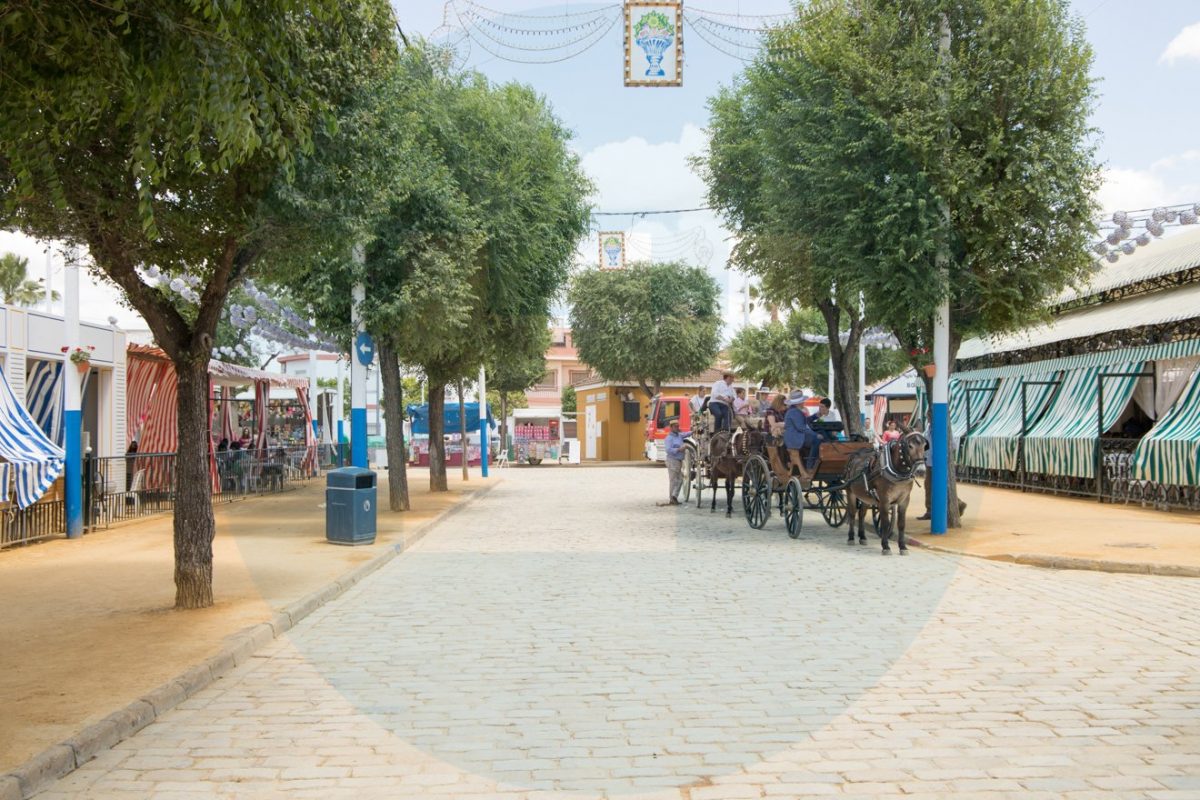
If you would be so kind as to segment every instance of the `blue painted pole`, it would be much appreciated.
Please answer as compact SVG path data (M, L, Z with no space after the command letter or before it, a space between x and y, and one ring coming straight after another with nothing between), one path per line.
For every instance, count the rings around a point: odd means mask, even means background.
M480 425L481 471L481 476L486 479L489 475L488 454L488 440L489 432L487 416L486 385L485 369L481 366L479 371L478 390L478 398Z
M949 485L948 384L950 370L949 357L949 326L950 314L948 298L939 307L934 323L934 353L935 373L932 386L931 407L932 470L931 483L931 534L946 534L948 527L948 489Z
M337 466L340 467L344 466L344 445L345 441L344 428L344 420L339 418L337 421L336 452L337 450Z
M367 425L366 392L367 366L362 361L355 342L351 359L351 466L368 468ZM361 306L365 298L365 286L359 282L353 286L352 320L356 334L365 332L365 325L362 318ZM355 248L355 258L361 263L365 256L364 249L360 246Z
M65 455L64 478L64 502L66 533L68 539L80 538L83 534L81 417L81 378L75 365L66 357L63 363L64 397L64 445ZM79 280L77 258L67 258L65 267L64 282L65 338L69 349L80 345L79 307Z

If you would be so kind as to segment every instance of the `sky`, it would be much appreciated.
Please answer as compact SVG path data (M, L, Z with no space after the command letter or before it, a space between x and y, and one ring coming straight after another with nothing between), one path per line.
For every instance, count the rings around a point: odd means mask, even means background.
M622 76L622 38L619 24L580 56L554 64L516 64L495 56L472 42L465 64L494 80L527 82L547 98L557 115L574 134L573 145L597 188L593 206L600 212L691 208L704 205L704 186L688 164L688 157L702 153L706 143L707 100L720 86L729 84L744 64L685 29L684 79L682 88L624 88ZM1195 102L1200 71L1200 2L1193 0L1072 0L1072 10L1082 21L1095 52L1093 71L1100 97L1092 120L1106 180L1098 198L1107 211L1200 201L1200 105ZM595 230L624 230L652 236L655 258L684 258L705 264L731 297L743 281L726 270L730 235L709 212L648 217L598 216ZM391 0L406 35L429 36L443 26L446 6L437 0ZM101 321L111 314L126 328L144 327L135 313L120 304L116 290L84 278L84 317ZM542 16L594 10L603 4L573 0L485 0L483 5L501 12ZM703 8L725 14L762 15L789 12L790 0L705 0ZM44 244L0 231L0 253L12 250L28 257L35 277L44 275ZM727 313L730 328L736 328L741 317L731 309ZM61 291L62 275L59 265L52 284ZM455 0L458 10L471 8L470 0ZM595 252L594 239L582 251Z

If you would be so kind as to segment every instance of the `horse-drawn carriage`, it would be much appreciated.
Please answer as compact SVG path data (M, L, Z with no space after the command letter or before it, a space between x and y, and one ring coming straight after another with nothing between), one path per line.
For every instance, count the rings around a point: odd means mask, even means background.
M853 543L857 529L859 543L866 543L863 525L866 509L871 509L874 529L881 534L883 552L889 552L888 541L895 519L900 519L908 502L909 491L926 445L921 433L909 433L901 440L876 450L870 441L822 442L815 471L806 476L777 435L761 429L760 421L752 418L731 431L710 432L705 420L693 420L693 436L684 457L684 503L695 491L698 507L702 507L704 487L713 489L711 510L715 511L717 483L724 479L727 498L727 516L731 516L734 490L740 488L744 516L753 529L763 529L772 514L772 505L778 508L790 537L799 538L805 510L818 510L829 527L837 528L857 514L857 526L851 521L848 542ZM898 541L902 554L906 549L901 522ZM879 527L881 506L887 516L884 532Z

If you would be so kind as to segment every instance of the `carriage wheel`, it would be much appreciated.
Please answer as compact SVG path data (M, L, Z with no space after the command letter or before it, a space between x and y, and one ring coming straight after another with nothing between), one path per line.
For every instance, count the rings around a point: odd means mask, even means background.
M743 504L748 524L755 529L763 528L770 516L772 496L768 465L762 457L757 455L749 457L743 470L742 483L742 492Z
M848 512L848 505L844 490L836 489L824 494L821 509L824 520L830 527L838 528L845 522Z
M788 483L784 491L783 514L785 523L789 536L794 539L799 537L801 530L804 510L803 493L798 478L792 478Z
M685 450L681 470L683 481L680 491L680 503L687 504L690 499L692 488L694 463L695 461L693 449L689 448Z

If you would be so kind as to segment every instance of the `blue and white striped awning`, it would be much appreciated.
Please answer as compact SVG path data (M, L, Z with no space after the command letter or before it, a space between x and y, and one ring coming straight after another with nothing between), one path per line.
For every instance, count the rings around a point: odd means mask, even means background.
M0 372L0 457L7 461L15 483L17 506L23 509L37 502L53 484L64 469L64 451L50 440L15 396L2 372Z
M63 414L64 388L62 380L63 372L63 362L36 359L31 359L28 363L25 404L31 415L49 439L60 447L64 445Z
M948 383L948 413L952 436L956 440L961 440L971 425L979 423L988 413L999 380L995 378L979 380L963 380L958 374L951 377ZM917 382L916 387L916 408L912 418L927 422L929 414L929 401L922 382ZM968 393L970 398L968 405Z
M1197 369L1184 392L1139 444L1134 452L1132 469L1134 478L1166 485L1200 486L1200 369Z
M1102 427L1106 431L1116 424L1132 398L1138 379L1132 376L1143 372L1144 362L1131 362L1116 365L1090 367L1068 371L1044 416L1030 429L1024 443L1026 472L1094 479L1098 442L1101 426L1099 415L1099 377L1102 373L1121 374L1104 380L1104 416Z

